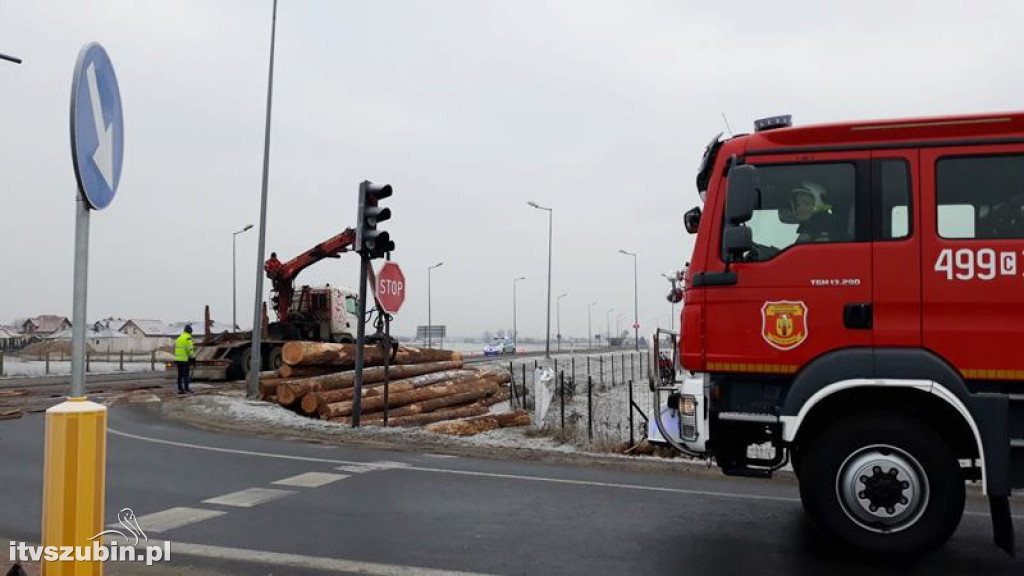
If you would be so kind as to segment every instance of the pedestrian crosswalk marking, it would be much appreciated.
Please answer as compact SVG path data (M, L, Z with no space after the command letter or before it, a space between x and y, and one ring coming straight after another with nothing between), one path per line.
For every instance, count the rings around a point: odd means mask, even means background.
M224 515L223 511L183 507L177 507L136 517L139 526L146 532L158 533L178 528L198 522ZM112 522L111 526L116 528L120 525Z
M294 493L294 491L265 488L252 488L240 491L209 499L203 501L203 503L237 507L249 508L287 496Z
M310 472L272 482L273 485L277 485L304 488L317 488L349 477L348 475L319 472Z

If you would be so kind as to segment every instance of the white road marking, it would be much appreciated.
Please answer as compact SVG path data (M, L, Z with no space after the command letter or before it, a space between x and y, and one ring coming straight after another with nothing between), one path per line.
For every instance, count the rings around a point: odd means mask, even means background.
M221 511L183 507L176 507L165 510L136 517L138 524L145 532L158 533L178 528L198 522L220 516L226 513ZM116 527L120 524L111 524L110 526Z
M348 475L327 473L323 472L309 472L273 482L270 484L304 488L317 488L342 479L348 478Z
M335 467L335 470L357 474L360 474L373 471L376 469L367 466L353 465L344 465Z
M380 470L387 469L391 469L406 468L411 465L405 463L392 461L377 461L375 462L369 462L364 464L364 466L374 469Z
M584 486L657 492L705 496L788 502L800 502L799 498L709 491L652 486L622 484L597 481L579 480L509 474L454 470L412 466L404 468L404 470L493 478Z
M265 488L251 488L209 499L203 501L203 503L237 507L249 508L287 496L294 493L294 491Z
M476 472L409 466L401 469L412 471L423 471L461 475L486 476L510 479L603 487L627 490L646 491L704 496L799 503L799 498L696 490L674 488L564 479L535 476L507 475L494 473ZM108 429L108 433L115 435L142 441L180 447L266 458L316 462L338 465L347 465L357 467L366 465L361 462L316 458L213 447L152 438ZM964 515L988 517L988 513L983 512L965 511ZM1013 519L1024 519L1024 515L1014 514Z
M199 544L171 541L170 546L172 556L179 555L270 565L291 569L285 572L294 573L298 570L313 570L333 572L366 574L376 576L488 576L480 573L464 572L334 558L319 557ZM145 546L163 547L165 542L152 539L135 547L138 553L144 554Z
M176 447L187 448L240 455L308 462L313 462L329 464L340 464L359 465L363 462L330 459L251 451L200 445L152 438L119 431L112 429L108 429L108 433L117 436Z

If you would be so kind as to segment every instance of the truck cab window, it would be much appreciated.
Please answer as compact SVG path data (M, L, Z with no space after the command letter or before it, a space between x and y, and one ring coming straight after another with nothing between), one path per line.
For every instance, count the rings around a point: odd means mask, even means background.
M944 238L975 239L1024 239L1024 155L1004 156L947 158L940 159L936 165L936 195L938 207L937 213L939 234Z
M747 225L751 229L754 246L741 260L749 262L768 260L789 247L800 244L846 242L853 241L856 229L855 190L855 166L850 163L783 165L758 165L761 194L759 203Z
M875 216L880 218L880 229L875 238L879 240L896 240L909 237L911 233L910 226L910 206L911 200L909 166L904 159L884 159L876 162L874 176L881 201L881 212Z

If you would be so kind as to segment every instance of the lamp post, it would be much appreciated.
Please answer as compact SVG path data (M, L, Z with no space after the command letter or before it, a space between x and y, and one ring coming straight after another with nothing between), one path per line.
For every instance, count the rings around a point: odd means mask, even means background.
M274 62L276 35L277 0L273 1L272 16L265 123L265 136L263 160L259 236L256 267L256 278L250 363L250 369L247 387L248 398L258 397L259 375L262 365L261 355L262 337L262 329L263 268L264 264L266 229L270 152Z
M622 314L617 314L616 317L616 337L619 338L622 332L621 327L621 322L624 317Z
M550 359L550 312L551 290L552 251L553 209L541 206L535 202L529 200L528 205L534 208L548 212L549 220L549 244L548 273L547 300L547 312L545 357Z
M428 348L432 348L432 300L431 277L432 270L443 265L443 262L439 262L432 266L428 267L428 325L427 330L428 344Z
M254 227L251 223L242 229L232 233L232 320L233 330L237 331L239 328L237 322L237 307L236 252L236 239L238 235L247 231Z
M516 286L519 281L527 279L525 276L513 279L513 340L514 354L518 354L517 340L518 336L517 325L517 303Z
M597 302L593 302L588 304L587 308L588 312L588 353L592 347L592 337L593 333L592 328L592 307L597 304Z
M606 312L606 346L610 345L609 341L611 332L610 329L610 314L616 310L612 308Z
M674 319L676 315L676 303L671 301L670 302L671 311L670 318L670 331L674 331ZM668 274L662 273L660 275L668 280L673 288L675 288L676 278Z
M567 293L563 293L556 298L556 329L557 349L560 353L561 348L560 347L562 336L560 326L560 301L563 297L567 296Z
M637 263L638 261L637 254L635 253L620 249L619 252L625 255L632 256L634 263L634 321L635 343L635 350L639 352L639 332L638 309L638 286Z

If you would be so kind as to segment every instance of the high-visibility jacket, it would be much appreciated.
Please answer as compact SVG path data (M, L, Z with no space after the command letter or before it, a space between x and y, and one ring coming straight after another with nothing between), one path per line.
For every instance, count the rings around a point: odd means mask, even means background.
M186 362L195 357L192 335L187 332L183 332L177 339L175 345L174 360L178 362Z

